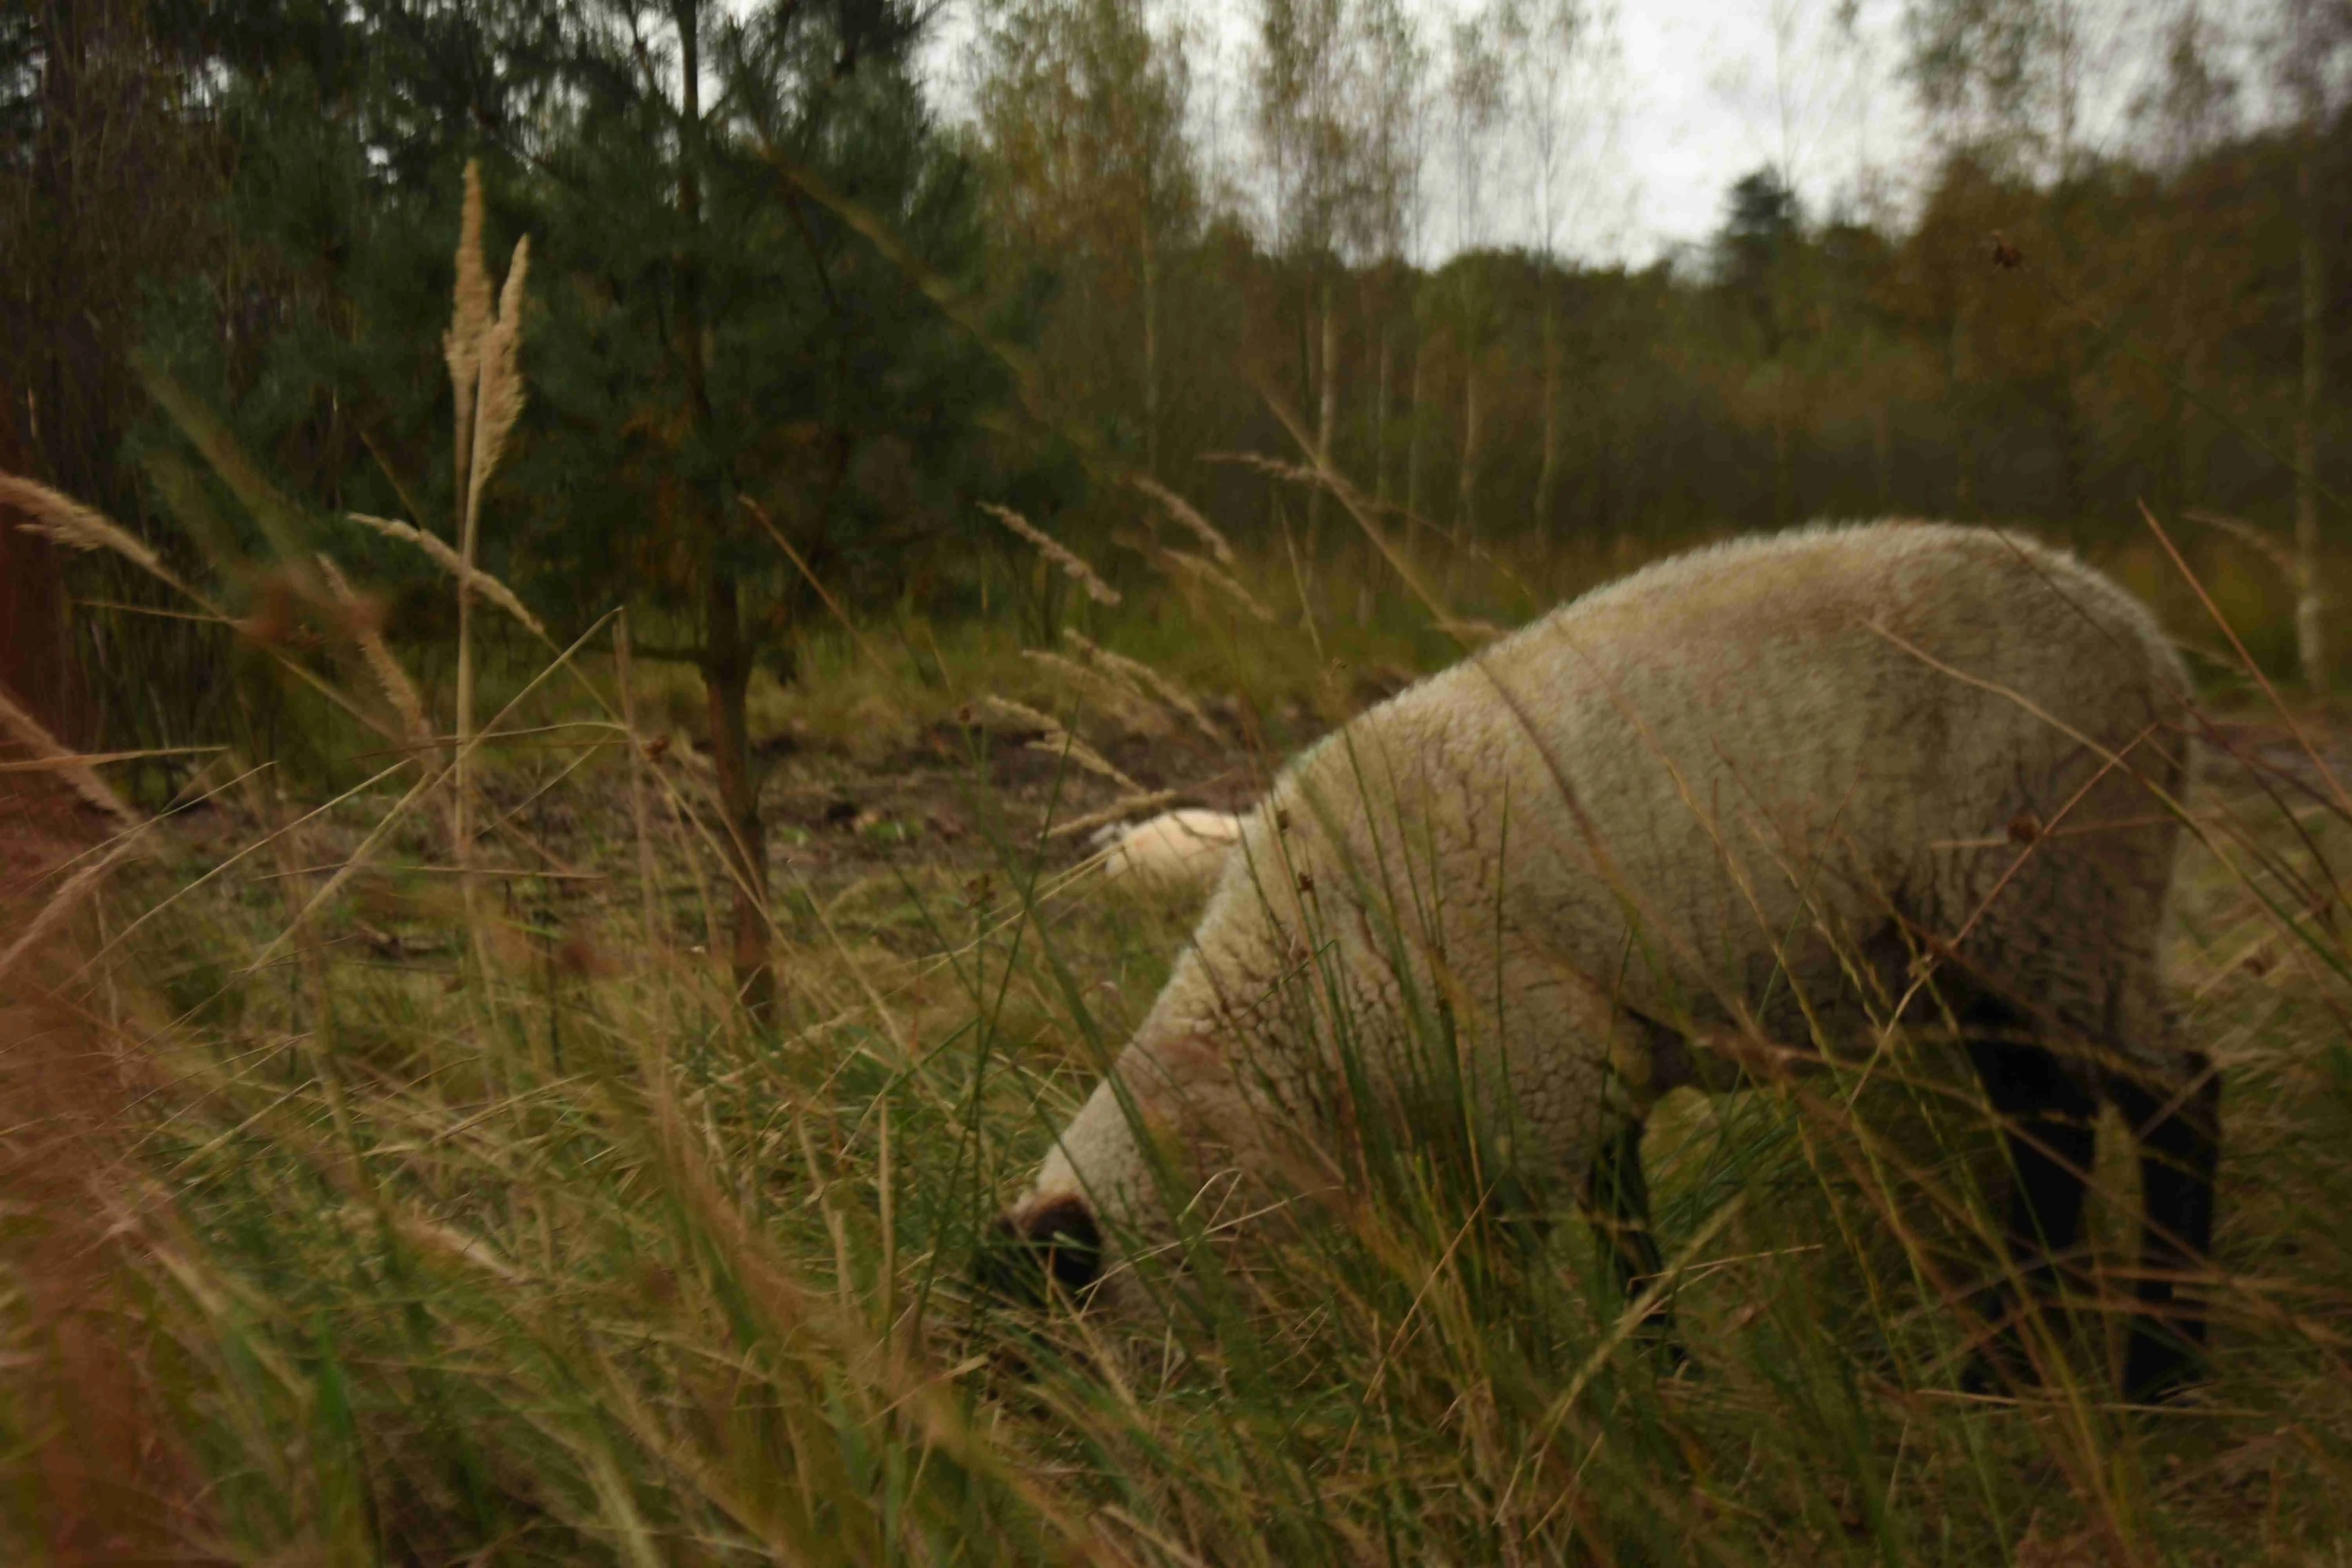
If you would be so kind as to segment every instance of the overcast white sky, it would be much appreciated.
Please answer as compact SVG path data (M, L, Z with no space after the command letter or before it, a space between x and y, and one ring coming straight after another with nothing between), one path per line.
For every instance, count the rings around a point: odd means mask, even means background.
M1854 0L1851 30L1837 26L1838 0L1616 0L1620 67L1613 78L1614 133L1589 157L1567 249L1588 258L1644 261L1678 244L1702 239L1719 225L1728 185L1767 163L1787 168L1810 213L1906 203L1924 170L1923 136L1902 78L1904 0ZM2124 110L2149 60L2155 30L2180 0L2080 0L2074 13L2102 65L2085 89L2086 138L2095 147L2124 133ZM1153 0L1215 22L1206 58L1196 61L1196 115L1219 121L1201 133L1236 164L1248 159L1246 67L1258 0ZM967 100L960 77L970 63L971 0L950 0L929 46L930 73L950 114ZM1491 242L1529 239L1535 226L1527 177L1505 173L1492 177ZM1443 253L1454 246L1443 153L1432 158L1433 216L1425 248ZM1476 0L1412 0L1441 58L1447 27ZM2227 17L2233 0L2206 0L2207 17Z
M1781 167L1815 214L1859 198L1916 162L1916 130L1900 78L1900 0L1864 0L1850 36L1833 24L1831 5L1768 0L1633 0L1620 17L1627 101L1621 143L1637 202L1624 243L1636 255L1675 241L1697 239L1719 225L1728 184L1762 163Z
M1700 239L1718 225L1728 184L1762 163L1786 163L1809 207L1819 212L1864 188L1873 166L1899 166L1915 143L1910 111L1897 79L1902 0L1863 0L1850 37L1832 26L1833 0L1623 0L1616 22L1622 63L1612 83L1618 116L1608 151L1597 146L1583 178L1570 247L1591 257L1643 260L1676 242ZM1247 156L1246 88L1241 78L1256 16L1255 0L1201 0L1194 13L1218 22L1206 58L1196 63L1196 109L1221 121L1213 136L1234 160ZM959 111L971 26L969 0L951 0L929 47L930 72L950 113ZM1492 175L1495 240L1528 237L1534 226L1524 175ZM1446 0L1417 0L1433 47L1466 5ZM1431 222L1430 243L1440 250L1452 247L1451 221L1441 215ZM1430 173L1440 214L1446 212L1444 159L1438 156Z

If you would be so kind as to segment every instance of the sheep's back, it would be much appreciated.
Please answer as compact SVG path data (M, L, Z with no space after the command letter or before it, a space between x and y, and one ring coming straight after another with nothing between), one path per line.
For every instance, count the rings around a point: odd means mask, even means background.
M1325 903L1316 919L1369 973L1392 970L1406 949L1423 984L1437 966L1474 995L1498 989L1482 978L1550 965L1653 1012L1715 1016L1760 1009L1793 1033L1805 1028L1799 999L1860 1005L1850 960L1864 949L1879 963L1943 942L1948 973L2113 1035L2118 994L2151 976L2177 843L2187 680L2168 645L2139 604L2071 558L1989 530L1879 524L1748 541L1668 562L1575 602L1363 716L1293 767L1271 802L1291 826L1279 846L1270 816L1252 826L1252 860L1305 869ZM1236 864L1203 926L1235 958L1263 940L1265 879ZM1306 917L1285 871L1276 923ZM1333 918L1334 889L1354 913Z

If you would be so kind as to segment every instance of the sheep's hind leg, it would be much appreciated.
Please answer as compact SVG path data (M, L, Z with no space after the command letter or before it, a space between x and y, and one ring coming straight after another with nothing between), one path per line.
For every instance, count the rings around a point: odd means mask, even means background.
M2096 1103L2088 1089L2053 1054L2041 1047L2005 1038L1971 1040L1969 1053L2001 1124L2013 1180L2004 1227L2008 1257L2027 1294L2024 1302L2016 1302L2005 1279L1988 1286L1978 1298L1977 1311L1995 1330L1988 1357L1972 1363L1965 1382L1981 1389L2003 1380L2028 1384L2039 1379L2011 1312L2033 1313L2052 1296L2056 1275L2055 1257L2073 1247L2079 1234L2084 1190L2095 1151Z
M1610 1265L1629 1308L1664 1270L1663 1258L1652 1226L1649 1195L1641 1152L1645 1122L1638 1117L1620 1116L1603 1138L1589 1173L1585 1205L1593 1230L1606 1250ZM1636 1335L1664 1356L1670 1366L1679 1367L1688 1359L1675 1333L1672 1309L1662 1300L1635 1328Z
M2141 1310L2130 1334L2122 1384L2126 1397L2137 1403L2159 1399L2196 1380L2201 1370L2206 1328L2200 1301L2175 1298L2179 1278L2201 1268L2210 1256L2215 1208L2214 1185L2220 1146L2220 1082L2207 1058L2192 1052L2184 1058L2189 1076L2179 1086L2152 1086L2119 1074L2110 1078L2106 1090L2138 1141L2143 1210L2142 1268L2136 1293Z

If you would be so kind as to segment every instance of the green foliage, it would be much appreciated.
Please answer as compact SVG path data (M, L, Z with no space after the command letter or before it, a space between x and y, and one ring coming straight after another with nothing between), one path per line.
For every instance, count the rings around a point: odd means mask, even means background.
M231 40L225 115L242 146L235 226L274 270L281 315L245 334L192 330L182 298L154 334L278 468L327 508L404 515L443 529L456 508L446 452L447 381L436 346L450 299L448 251L460 164L488 150L493 253L529 233L538 248L524 361L532 389L520 450L494 491L483 560L538 597L559 627L618 601L688 612L714 571L763 588L779 625L813 605L803 582L741 512L747 496L781 519L813 566L856 590L901 552L959 534L959 497L1002 483L971 442L975 417L1002 395L993 365L923 305L912 284L782 177L776 160L806 164L883 215L934 269L961 278L977 257L975 191L966 168L936 134L906 66L915 14L883 0L846 0L826 7L780 5L741 16L602 4L520 5L438 19L369 5L288 57ZM710 102L678 98L680 18L691 24Z

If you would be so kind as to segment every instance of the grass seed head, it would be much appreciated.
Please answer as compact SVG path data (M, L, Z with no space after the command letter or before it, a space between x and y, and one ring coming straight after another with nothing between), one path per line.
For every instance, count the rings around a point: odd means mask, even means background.
M1013 510L992 503L982 503L982 509L1003 523L1006 528L1035 547L1039 552L1081 586L1093 600L1106 606L1117 606L1121 601L1120 595L1107 583L1083 559Z

